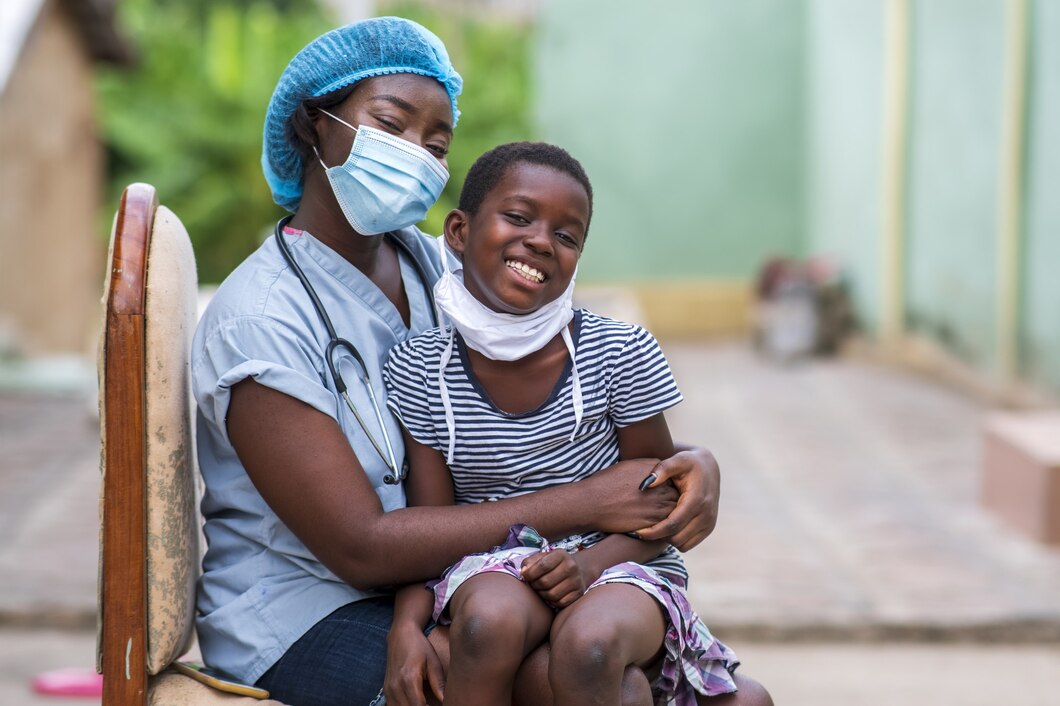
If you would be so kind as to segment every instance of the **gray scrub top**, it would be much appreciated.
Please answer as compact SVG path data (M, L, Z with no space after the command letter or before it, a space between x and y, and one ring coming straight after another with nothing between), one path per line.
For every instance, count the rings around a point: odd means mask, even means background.
M340 606L373 595L347 585L321 564L267 506L242 466L227 436L226 419L231 387L246 378L289 395L336 419L355 451L386 511L405 506L404 487L382 483L387 467L337 393L323 357L329 337L305 290L283 257L272 236L223 282L208 306L195 333L192 350L193 393L197 403L198 460L205 487L202 509L207 548L197 594L197 634L205 663L252 684L311 627ZM412 227L399 232L430 281L422 282L416 268L403 253L400 267L410 307L411 328L407 330L397 309L365 275L309 233L294 231L283 235L332 320L338 336L354 343L369 369L368 373L400 465L404 455L401 428L387 408L381 370L392 347L434 325L428 289L440 275L437 241ZM382 437L357 365L348 355L338 364L355 406L381 444Z

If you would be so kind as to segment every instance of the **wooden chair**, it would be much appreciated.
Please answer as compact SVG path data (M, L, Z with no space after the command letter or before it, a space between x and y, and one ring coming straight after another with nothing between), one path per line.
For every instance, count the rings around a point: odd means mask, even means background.
M153 186L135 183L125 190L115 220L104 293L106 312L99 354L102 483L100 545L98 669L103 675L103 702L106 706L203 704L278 704L219 692L171 669L172 664L189 649L193 634L195 585L200 569L197 480L189 365L190 342L196 321L197 281L194 256L187 233L174 214L158 203Z

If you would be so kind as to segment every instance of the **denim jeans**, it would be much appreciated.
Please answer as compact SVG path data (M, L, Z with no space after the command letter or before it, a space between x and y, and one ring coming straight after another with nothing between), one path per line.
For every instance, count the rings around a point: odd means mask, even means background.
M393 598L388 596L362 600L341 607L320 621L304 635L255 684L269 691L270 697L285 703L300 706L369 706L381 692L386 664L386 641L393 617Z

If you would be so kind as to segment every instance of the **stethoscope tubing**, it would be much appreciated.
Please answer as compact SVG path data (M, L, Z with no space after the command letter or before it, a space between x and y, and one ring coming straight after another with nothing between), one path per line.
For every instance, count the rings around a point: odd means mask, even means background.
M298 265L283 236L283 229L294 216L288 214L275 225L274 237L285 260L304 288L327 331L330 339L325 349L325 362L339 394L345 402L370 442L390 471L383 479L385 484L395 485L401 482L407 474L404 465L398 466L391 440L363 358L351 342L338 336L336 330L319 297L302 268ZM360 377L368 393L370 402L383 437L385 448L381 447L353 403L344 380L335 362L334 356L336 349L345 350L355 359L363 372ZM408 255L431 299L431 314L435 315L431 284L422 266L415 258L406 244L396 237L391 237L390 241Z

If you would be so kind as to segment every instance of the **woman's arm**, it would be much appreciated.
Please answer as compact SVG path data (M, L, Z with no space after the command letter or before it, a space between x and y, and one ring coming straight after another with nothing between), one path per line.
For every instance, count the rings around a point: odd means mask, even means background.
M594 529L615 533L641 529L662 521L674 508L674 490L662 486L641 494L637 486L653 467L650 461L625 462L583 481L501 501L449 507L414 507L385 513L349 442L332 418L291 397L248 379L233 387L227 422L229 437L252 482L278 517L324 565L345 581L359 588L409 583L434 576L462 556L500 544L511 524L526 521L547 536L562 536Z
M569 556L562 552L535 555L523 563L523 577L543 599L560 608L571 604L584 593L585 589L607 569L617 564L629 561L641 563L649 561L665 550L670 543L666 540L643 541L621 534L612 534L591 547ZM664 415L660 413L617 430L620 454L623 460L638 458L667 458L673 455L673 444Z

